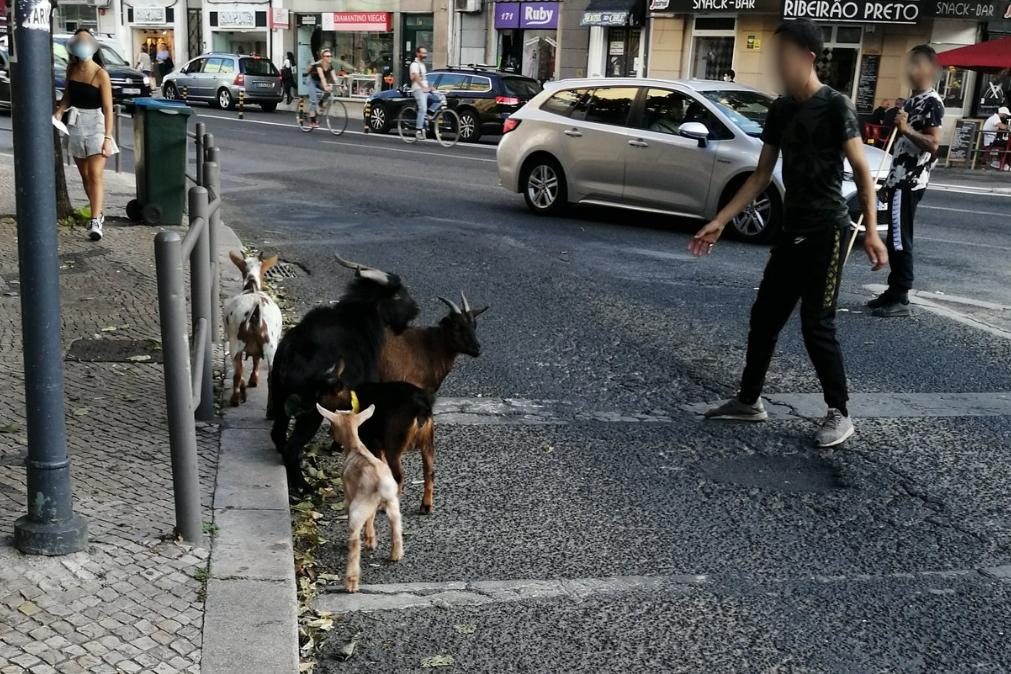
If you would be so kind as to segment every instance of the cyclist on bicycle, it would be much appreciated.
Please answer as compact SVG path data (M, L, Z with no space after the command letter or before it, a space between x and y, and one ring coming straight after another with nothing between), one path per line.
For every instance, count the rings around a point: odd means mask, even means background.
M409 70L411 89L417 107L416 132L416 138L422 141L425 137L424 129L426 112L433 113L443 104L443 100L428 83L427 76L427 70L424 63L428 53L425 47L419 46L416 50L416 58L411 64Z
M332 54L330 50L323 50L320 59L310 65L307 81L310 105L309 110L309 120L311 128L318 128L317 113L319 103L321 98L320 93L322 89L327 93L332 93L333 85L338 83L332 63Z

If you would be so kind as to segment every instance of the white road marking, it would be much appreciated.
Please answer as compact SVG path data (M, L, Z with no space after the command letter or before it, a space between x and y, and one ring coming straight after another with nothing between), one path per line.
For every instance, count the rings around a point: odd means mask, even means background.
M946 244L957 245L1004 251L1011 251L1011 247L1001 246L989 244L959 240L944 239L940 238L925 236L917 236L915 240L922 241L927 241Z
M447 153L432 152L402 148L396 148L376 146L372 149L409 154L434 156L444 158L458 158L466 160L483 162L496 163L495 159L479 157L472 157L464 155L454 155ZM347 146L359 148L363 147L362 145L348 142L334 141L325 140L320 142L326 144Z
M1011 198L1011 192L999 191L995 191L990 188L977 188L969 186L959 185L953 185L933 182L928 186L931 190L936 191L966 194ZM1002 190L1004 190L1008 188L996 188Z
M936 295L913 291L909 295L911 303L930 312L983 331L998 337L1011 340L1011 331L993 326L973 316L958 311L952 308L938 303L944 301L957 304L961 304L1003 313L1010 308L996 303L989 303L956 296ZM870 284L863 287L868 290L877 294L884 290L885 286L878 284Z
M920 204L917 208L924 209L973 214L984 215L1006 218L1008 214L999 212L974 210L958 208L935 206Z

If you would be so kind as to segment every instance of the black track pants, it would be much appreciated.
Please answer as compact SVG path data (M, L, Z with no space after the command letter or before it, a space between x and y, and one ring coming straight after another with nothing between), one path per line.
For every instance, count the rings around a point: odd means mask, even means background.
M771 252L751 315L746 361L739 396L742 402L752 404L760 397L779 334L799 300L801 304L801 320L804 342L821 384L827 405L847 413L848 392L842 353L836 337L835 318L839 282L845 248L843 230L832 230L806 236L783 235Z
M898 300L906 299L914 281L913 243L914 221L917 206L925 190L912 190L908 187L896 187L890 198L888 206L889 222L887 241L890 270L888 281L888 294Z

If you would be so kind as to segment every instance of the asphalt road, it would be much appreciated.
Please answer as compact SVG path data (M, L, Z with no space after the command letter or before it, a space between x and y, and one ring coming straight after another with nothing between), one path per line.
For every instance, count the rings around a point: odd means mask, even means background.
M862 310L871 285L885 282L856 255L845 272L839 320L859 432L845 447L827 452L811 447L815 422L805 415L819 389L794 320L785 328L766 389L779 402L770 423L754 426L702 422L696 406L733 394L742 363L748 316L767 251L726 240L709 260L692 259L685 248L698 223L620 211L580 208L560 218L536 218L527 213L521 198L498 187L492 147L407 146L394 137L298 133L288 115L249 114L243 123L227 112L199 111L222 149L227 221L248 245L279 253L297 272L283 287L294 314L338 297L349 276L333 262L333 252L402 274L422 307L421 321L432 324L444 311L436 297L465 290L472 303L492 305L481 321L482 357L461 360L441 392L445 401L472 412L439 421L435 514L417 515L421 486L410 481L404 501L406 558L393 566L382 559L389 546L385 521L380 524L380 551L363 557L365 585L429 583L405 586L384 610L364 612L341 593L323 598L343 616L323 647L323 672L423 671L451 656L456 672L560 672L988 672L1011 671L1007 629L1011 609L1011 298L1011 199L929 190L917 221L917 284L923 293L914 319L876 320ZM343 572L343 521L325 522L329 545L322 562L333 574ZM408 460L408 479L421 481L420 461ZM353 640L357 650L346 662L338 651ZM542 591L531 581L561 581Z

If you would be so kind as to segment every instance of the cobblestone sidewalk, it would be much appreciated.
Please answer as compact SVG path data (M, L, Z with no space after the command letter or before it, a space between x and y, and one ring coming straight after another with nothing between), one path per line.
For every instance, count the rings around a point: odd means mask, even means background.
M83 229L60 231L63 338L67 352L78 352L83 345L103 362L85 362L68 357L65 363L67 422L76 510L89 521L90 544L87 551L59 558L25 557L10 546L14 520L25 512L25 475L24 398L15 222L7 217L0 226L0 355L0 549L0 674L64 672L112 673L117 672L199 672L207 551L179 546L171 540L174 518L162 371L155 348L159 339L153 247L155 228L131 227L114 220L133 191L133 177L110 174L107 236L98 244L86 240ZM209 508L217 462L218 428L210 425L200 431L201 477L205 508ZM13 167L9 158L0 167L0 214L14 214ZM77 177L71 169L76 205L84 204ZM129 359L140 353L153 353L152 360Z

